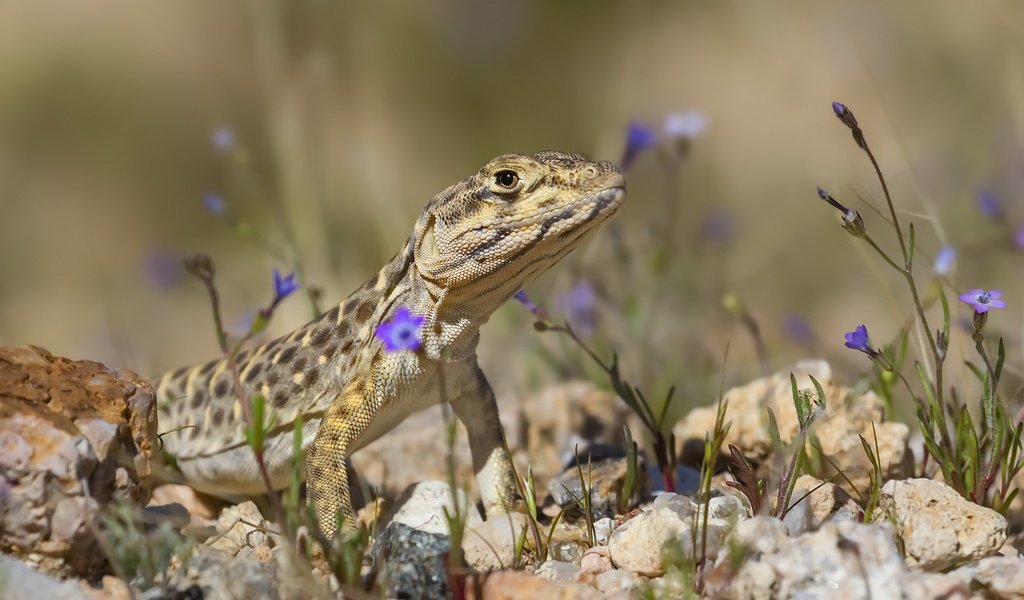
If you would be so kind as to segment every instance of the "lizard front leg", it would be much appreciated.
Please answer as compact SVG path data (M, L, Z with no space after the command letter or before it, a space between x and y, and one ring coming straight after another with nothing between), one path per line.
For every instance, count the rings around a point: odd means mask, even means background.
M361 380L354 380L347 385L326 410L307 456L307 503L313 510L322 533L330 539L334 536L340 523L343 527L353 527L355 523L355 514L352 507L347 470L348 454L369 426L370 420L368 384Z
M493 391L482 372L474 362L469 367L469 379L471 383L463 392L452 399L451 404L455 413L466 428L468 434L474 470L487 518L521 509L522 499L518 491L515 475L501 424Z

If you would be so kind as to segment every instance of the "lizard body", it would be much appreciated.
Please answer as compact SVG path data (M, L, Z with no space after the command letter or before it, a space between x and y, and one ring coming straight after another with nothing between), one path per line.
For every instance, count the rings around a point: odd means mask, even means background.
M245 398L262 393L276 424L265 444L265 458L274 486L286 487L291 469L293 423L302 418L308 498L326 535L334 534L339 515L349 523L353 516L347 481L346 457L392 428L411 413L446 398L467 430L482 500L488 516L512 511L518 496L493 393L476 362L478 329L503 302L558 261L615 213L625 196L625 181L611 162L591 162L578 155L551 151L532 155L506 154L487 163L478 173L437 194L425 207L403 249L379 272L344 301L295 332L239 354L237 358ZM254 457L244 438L242 413L225 359L168 372L158 382L159 423L165 445L189 484L201 490L220 495L257 494L264 490ZM424 318L420 350L387 351L373 331L402 307Z

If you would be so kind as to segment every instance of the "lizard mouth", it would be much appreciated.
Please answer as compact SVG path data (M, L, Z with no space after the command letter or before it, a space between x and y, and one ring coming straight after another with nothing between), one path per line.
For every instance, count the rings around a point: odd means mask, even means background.
M625 197L625 184L617 184L578 199L566 205L541 211L525 217L510 217L485 220L472 229L476 231L498 228L508 228L517 229L547 222L572 219L582 208L587 214L582 218L581 223L590 221L599 215L614 212L622 202Z

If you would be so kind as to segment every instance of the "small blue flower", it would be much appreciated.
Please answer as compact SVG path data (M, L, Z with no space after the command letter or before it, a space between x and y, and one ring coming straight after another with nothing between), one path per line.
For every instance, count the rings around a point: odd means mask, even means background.
M382 323L375 329L375 335L383 342L385 350L391 352L405 350L417 351L422 344L422 327L425 320L424 316L415 316L405 307L400 307L394 314L391 320Z
M297 280L295 273L290 273L283 277L278 270L274 268L273 277L275 297L275 301L279 301L284 299L298 289L300 285Z
M973 307L975 313L986 313L991 309L1002 309L1006 307L1005 301L1001 300L1001 291L995 290L972 289L968 292L959 296L961 301Z
M716 209L706 216L702 224L702 231L705 237L715 242L722 244L727 244L732 238L735 231L735 227L733 219L730 213L722 209Z
M570 289L568 293L561 297L558 303L565 312L568 321L582 337L589 337L596 329L598 318L596 303L597 295L592 285L585 280L581 280Z
M655 133L645 125L637 121L633 121L627 127L626 146L620 164L620 168L624 171L629 168L640 153L649 149L657 145L657 137Z
M867 330L865 325L861 324L856 327L853 331L845 334L845 347L863 352L873 359L879 356L879 352L870 346L870 343Z
M783 325L786 334L795 342L806 345L813 343L815 338L813 330L807 319L801 315L797 314L786 315Z
M941 277L946 277L951 273L955 264L956 255L956 251L954 247L948 245L941 248L936 255L934 262L934 272Z
M514 298L525 306L530 312L536 316L541 316L541 310L539 306L526 294L525 290L519 290L514 296Z
M666 136L672 139L691 139L697 137L707 128L708 120L706 116L698 111L694 110L690 110L679 113L672 113L666 116L663 128Z
M994 193L988 190L984 190L978 194L976 200L979 211L987 218L997 221L1001 219L1004 215L1002 203Z
M832 102L832 108L835 116L841 120L848 127L855 130L858 128L858 123L852 111L845 105L839 102Z
M181 264L181 258L175 253L163 248L157 248L150 251L144 260L143 269L147 282L155 289L159 291L167 291L178 285L182 280L186 273Z
M210 138L210 142L213 148L221 152L228 152L234 148L236 140L234 131L230 127L224 126L219 126L212 131Z
M213 214L219 216L226 214L226 205L224 201L220 196L210 193L212 194L206 194L203 198L203 202L207 210Z

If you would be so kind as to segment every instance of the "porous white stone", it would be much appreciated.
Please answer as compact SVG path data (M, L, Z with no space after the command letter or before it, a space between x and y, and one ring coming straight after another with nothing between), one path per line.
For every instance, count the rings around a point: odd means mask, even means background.
M1006 538L1007 520L997 512L970 502L944 483L928 479L889 480L882 488L875 520L893 522L896 534L902 540L908 566L925 570L943 570L993 554L1001 547Z

